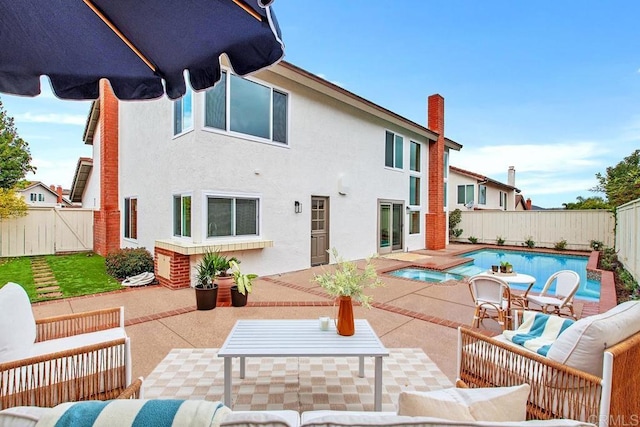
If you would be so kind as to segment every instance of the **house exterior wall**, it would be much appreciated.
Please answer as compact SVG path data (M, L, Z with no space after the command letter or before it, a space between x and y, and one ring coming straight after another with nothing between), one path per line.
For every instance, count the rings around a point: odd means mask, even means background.
M345 259L363 258L377 252L378 202L383 199L409 204L409 176L410 140L421 144L421 180L420 215L424 218L428 212L429 139L352 107L271 71L261 71L254 78L288 94L288 145L268 144L245 137L204 129L204 93L194 93L194 129L178 136L173 137L173 104L166 99L120 104L119 121L120 212L124 209L124 198L138 198L138 239L122 239L121 247L142 246L153 252L157 239L172 239L172 198L175 193L191 194L192 201L192 243L226 243L234 239L206 239L206 193L259 196L260 200L260 240L273 240L273 247L233 252L242 262L243 270L264 275L306 268L310 266L311 196L329 197L330 213L330 247L335 247ZM385 130L404 136L404 170L385 168ZM422 223L420 233L408 235L409 216L403 210L404 220L403 251L425 248L425 227ZM294 213L294 201L302 204L302 213ZM340 180L346 189L344 196L338 193Z
M48 189L40 185L36 185L36 186L20 191L20 194L24 200L27 205L35 207L52 207L59 206L58 199L57 195L52 194ZM32 193L36 195L36 201L31 201L31 195ZM45 200L38 200L42 198Z
M500 187L490 182L485 182L486 188L486 204L480 204L479 195L479 186L478 179L458 172L450 168L449 174L448 187L448 202L449 210L453 210L457 208L463 210L467 209L464 203L458 203L458 186L463 185L474 185L474 209L505 210L512 211L516 210L515 201L516 190ZM507 205L505 209L500 205L500 193L506 193L506 197Z
M100 188L101 170L100 166L101 162L101 156L100 151L101 143L100 126L98 125L93 137L92 148L92 156L94 167L92 167L91 172L88 177L82 197L82 207L96 210L100 210Z

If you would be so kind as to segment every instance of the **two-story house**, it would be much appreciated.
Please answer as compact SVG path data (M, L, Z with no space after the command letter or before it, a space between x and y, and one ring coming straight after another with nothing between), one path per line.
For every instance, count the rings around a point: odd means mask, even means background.
M66 196L65 198L63 187L59 186L47 186L39 181L30 181L25 188L18 190L18 192L24 200L26 204L32 207L68 207L72 205Z
M463 210L477 209L478 210L502 210L509 211L526 209L526 204L524 204L521 197L516 197L521 193L519 189L515 187L515 168L510 166L508 172L508 183L506 184L483 175L456 167L451 165L449 168L448 187L450 189L448 197L448 209L453 210L457 208Z
M226 68L218 85L204 92L190 92L176 102L163 99L151 101L119 102L104 84L100 99L93 103L85 133L85 143L93 145L93 162L79 162L77 173L86 173L82 179L74 179L74 200L81 199L84 206L94 208L95 250L102 254L121 247L145 247L155 254L157 279L165 286L182 287L191 284L192 267L206 250L218 250L241 259L243 270L262 275L301 269L329 262L327 251L334 246L346 260L397 251L444 248L447 242L447 217L444 204L446 159L450 150L461 150L461 145L444 137L444 99L439 94L428 97L427 126L418 124L285 61L243 79Z

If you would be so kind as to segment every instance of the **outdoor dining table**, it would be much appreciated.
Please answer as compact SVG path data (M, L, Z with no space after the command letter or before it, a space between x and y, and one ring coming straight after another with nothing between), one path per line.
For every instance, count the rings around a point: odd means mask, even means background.
M526 295L535 283L536 279L531 275L520 273L495 273L492 271L488 271L478 274L481 276L486 276L497 277L508 283L510 285L515 284L528 286L524 294L520 295L515 295L511 292L511 305L520 308L526 308Z

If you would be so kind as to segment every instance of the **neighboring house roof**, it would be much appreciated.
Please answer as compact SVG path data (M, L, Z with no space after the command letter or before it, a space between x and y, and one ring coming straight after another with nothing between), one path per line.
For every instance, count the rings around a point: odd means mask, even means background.
M497 186L511 191L514 190L519 194L521 190L515 187L490 178L486 176L473 172L450 165L449 167L451 171L454 171L460 174L468 176L475 179L480 183L490 183Z
M288 62L282 61L277 64L268 68L268 70L302 84L317 91L354 107L413 131L434 141L439 137L438 133L424 126L414 122L351 92L318 76ZM94 100L87 120L83 137L84 144L92 144L95 131L100 113L100 103ZM459 151L463 145L445 137L445 144L448 148Z
M90 158L81 157L78 161L72 184L70 196L71 201L75 203L82 202L82 196L84 192L89 176L93 166L93 160Z

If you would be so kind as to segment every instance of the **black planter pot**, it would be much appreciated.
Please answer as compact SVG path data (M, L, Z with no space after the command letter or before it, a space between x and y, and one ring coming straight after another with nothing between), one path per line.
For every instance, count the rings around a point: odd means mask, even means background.
M195 288L196 298L196 302L197 310L210 310L215 308L217 299L218 291L218 286L216 285L212 288L203 289L200 285L196 285Z
M243 295L238 291L238 287L235 285L231 287L231 298L232 306L237 307L241 307L246 306L248 297L248 294Z

